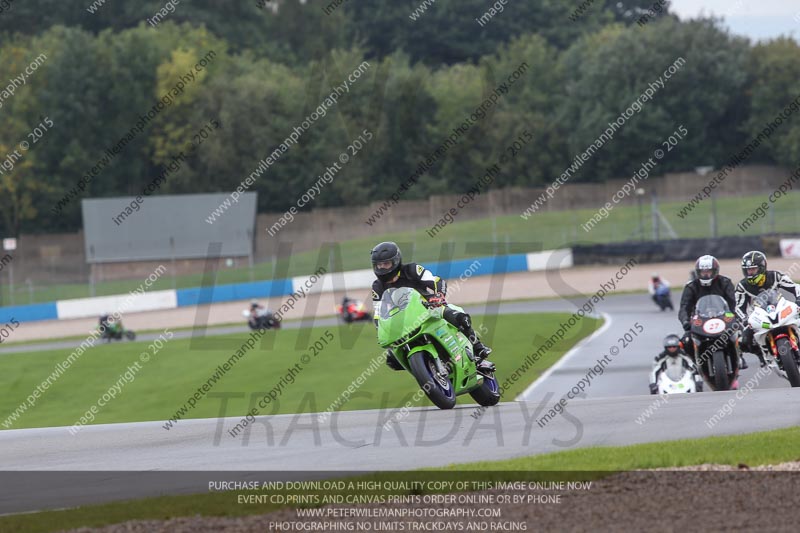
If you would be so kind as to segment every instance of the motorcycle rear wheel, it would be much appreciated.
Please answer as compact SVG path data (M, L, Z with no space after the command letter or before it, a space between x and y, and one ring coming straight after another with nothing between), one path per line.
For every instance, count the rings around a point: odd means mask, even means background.
M781 338L777 340L777 350L783 368L792 387L800 387L800 373L791 344L787 338Z
M484 375L482 385L469 393L472 398L481 406L494 406L499 402L500 398L499 386L494 375L490 376Z
M442 409L452 409L456 403L456 397L453 385L448 376L440 376L437 371L433 356L427 352L424 351L413 354L409 360L410 371L433 404Z

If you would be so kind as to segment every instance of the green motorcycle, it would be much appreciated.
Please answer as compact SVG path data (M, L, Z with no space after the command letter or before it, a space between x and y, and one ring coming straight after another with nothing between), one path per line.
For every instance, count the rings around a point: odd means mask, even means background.
M378 314L378 343L384 348L390 348L401 365L413 375L430 400L440 409L452 409L455 405L457 396L467 393L481 406L492 406L498 403L500 398L499 386L493 372L478 372L471 342L466 336L442 317L443 307L431 307L420 293L410 287L389 288L383 293ZM461 308L450 304L450 307L463 312Z
M122 340L123 337L131 341L135 340L136 336L135 332L132 330L125 329L120 321L110 320L107 314L100 317L100 325L97 327L100 334L100 338L109 343L113 340Z

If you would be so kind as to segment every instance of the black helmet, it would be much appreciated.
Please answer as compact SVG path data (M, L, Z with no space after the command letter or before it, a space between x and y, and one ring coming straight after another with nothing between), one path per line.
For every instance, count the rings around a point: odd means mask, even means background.
M748 251L742 258L741 266L743 275L749 284L761 286L764 284L766 277L767 262L765 254L759 251Z
M668 355L673 356L677 356L679 352L681 342L679 336L674 334L671 334L664 338L664 348Z
M375 275L383 282L387 282L397 275L402 265L402 258L400 250L396 243L392 242L382 242L374 247L371 252L371 261Z
M710 255L706 255L699 257L695 264L695 274L701 285L706 286L710 286L714 280L719 275L720 267L718 260L714 257Z

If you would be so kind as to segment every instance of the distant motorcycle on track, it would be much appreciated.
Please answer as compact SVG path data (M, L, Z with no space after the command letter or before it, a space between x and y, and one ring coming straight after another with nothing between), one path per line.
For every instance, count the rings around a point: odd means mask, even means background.
M113 320L107 314L100 317L100 324L99 329L101 333L99 337L109 343L113 340L121 340L124 338L132 341L137 337L133 330L125 329L122 324L121 320Z
M670 284L666 279L661 278L658 274L654 273L651 277L648 286L648 290L653 300L662 312L667 309L674 310L674 309L671 297Z
M357 321L370 321L374 318L371 313L367 311L364 302L360 300L352 299L345 297L342 303L335 306L336 313L344 322L349 323Z
M659 307L661 311L665 311L666 309L673 310L674 309L671 297L671 292L668 286L660 285L655 291L653 298L656 303Z
M242 311L242 315L248 320L248 325L251 330L272 329L281 329L280 319L279 321L272 312L265 308L261 307L252 311L247 309Z

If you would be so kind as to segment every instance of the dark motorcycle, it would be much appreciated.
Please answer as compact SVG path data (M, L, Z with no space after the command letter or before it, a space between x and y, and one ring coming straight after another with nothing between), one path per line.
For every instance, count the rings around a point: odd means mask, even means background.
M738 377L740 356L737 344L737 333L735 316L730 310L724 299L718 295L708 295L702 297L698 300L694 316L691 321L691 335L696 355L695 360L698 369L713 391L730 390L736 382Z
M657 287L653 296L654 301L659 307L663 312L667 309L674 310L672 301L670 288L662 284Z
M255 315L252 315L249 310L243 310L242 315L248 319L248 325L251 330L270 329L281 329L280 319L279 321L272 312L265 308L260 308L256 310Z

